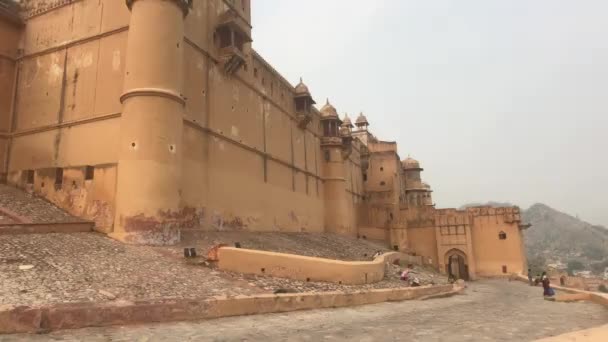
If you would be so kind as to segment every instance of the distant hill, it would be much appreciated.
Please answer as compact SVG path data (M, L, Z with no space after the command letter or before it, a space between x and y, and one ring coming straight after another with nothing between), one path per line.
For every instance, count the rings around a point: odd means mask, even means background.
M525 245L529 263L535 269L544 268L545 265L559 261L565 264L569 264L574 269L587 269L599 274L608 266L608 229L602 226L590 224L570 215L566 214L541 203L537 203L522 211L522 223L531 223L531 227L525 231ZM468 204L461 208L481 205L502 206L513 205L508 203L489 202L481 204Z

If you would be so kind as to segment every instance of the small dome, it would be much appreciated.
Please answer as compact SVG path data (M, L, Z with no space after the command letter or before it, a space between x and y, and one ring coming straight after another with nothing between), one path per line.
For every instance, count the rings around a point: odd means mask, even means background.
M351 120L346 113L345 113L344 117L342 121L342 125L350 128L354 127L351 121Z
M418 161L410 157L409 157L402 161L402 167L405 169L419 169L420 167L420 165Z
M328 99L327 98L326 104L322 107L320 111L322 119L323 118L332 118L339 119L339 117L337 113L337 111L334 106L330 104Z
M303 82L302 78L300 78L300 82L296 85L295 90L296 95L310 95L309 89L308 88Z
M361 112L357 118L355 123L356 123L357 126L369 125L369 122L368 122L366 117L364 116L362 112Z

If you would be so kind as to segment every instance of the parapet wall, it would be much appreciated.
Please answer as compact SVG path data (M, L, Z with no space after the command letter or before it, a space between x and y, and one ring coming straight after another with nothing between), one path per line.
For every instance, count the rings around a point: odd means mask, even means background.
M372 261L344 261L272 252L228 247L219 248L219 269L248 274L268 275L274 277L293 279L303 281L320 281L352 285L366 284L378 282L384 278L385 272L385 263L390 263L397 259L409 257L399 252L391 252L383 254Z

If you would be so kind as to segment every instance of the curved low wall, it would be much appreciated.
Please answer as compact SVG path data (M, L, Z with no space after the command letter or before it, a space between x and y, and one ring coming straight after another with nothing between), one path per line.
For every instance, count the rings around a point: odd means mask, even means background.
M38 333L64 329L74 329L88 327L97 327L113 325L140 324L156 322L187 321L244 315L285 312L300 310L346 307L358 305L373 304L388 301L397 301L428 298L435 296L460 293L464 289L450 285L438 285L409 288L387 289L377 289L366 291L345 292L339 291L319 293L275 294L264 294L253 296L223 296L207 299L169 299L148 301L144 300L132 302L128 301L118 301L106 303L68 303L42 307L0 307L0 334L13 333Z
M578 295L574 297L563 296L563 301L578 300L584 300L593 302L602 305L608 309L608 294L601 293L597 292L588 291L551 284L552 288L568 293ZM519 274L516 279L527 283L529 281L525 275Z
M303 281L320 281L353 285L373 283L378 282L384 278L385 270L385 264L406 255L398 252L390 252L383 254L372 261L344 261L312 257L264 251L229 247L221 247L219 251L219 269L248 274L266 275L274 277L293 279Z

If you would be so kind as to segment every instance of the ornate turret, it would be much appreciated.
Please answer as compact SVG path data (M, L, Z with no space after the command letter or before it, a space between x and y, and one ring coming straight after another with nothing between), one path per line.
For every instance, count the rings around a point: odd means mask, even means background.
M252 42L250 34L251 29L248 24L234 9L228 8L224 13L220 15L219 20L214 33L214 39L219 50L219 59L223 66L224 70L227 74L232 74L238 70L244 64L246 64L245 51L245 44Z
M348 114L345 113L344 117L342 121L342 126L348 127L351 131L353 127L354 129L354 126L351 121L351 120L348 115Z
M321 145L342 145L342 141L339 130L341 123L335 107L331 104L327 98L326 104L320 109L321 118L320 118L323 129L323 134L321 140Z
M313 99L311 95L307 86L303 82L301 77L300 82L295 88L295 94L294 99L298 124L299 128L305 128L312 119L312 105L316 103Z
M357 118L355 124L357 126L358 130L367 130L367 128L369 125L369 123L367 119L363 113L361 112Z
M427 204L427 195L429 192L430 187L424 185L421 180L421 171L423 171L418 161L410 157L404 159L401 163L405 176L405 189L408 206L413 207L422 206Z
M344 160L349 157L352 151L352 142L353 138L352 134L352 130L351 130L353 126L347 114L345 114L342 123L340 127L340 135L342 139L342 143L343 147L342 153Z
M422 171L423 170L420 166L419 162L416 160L408 156L408 158L407 158L401 162L403 169L406 170Z
M426 189L426 193L423 196L424 199L423 204L429 206L433 206L434 204L432 198L432 192L433 192L430 185L424 182L422 182L422 186Z
M349 208L349 203L345 195L346 189L346 174L344 162L349 155L352 138L348 127L343 125L338 115L336 108L327 100L325 105L320 109L321 119L321 123L323 127L323 134L321 138L321 146L323 154L322 171L322 175L324 179L325 215L325 226L326 232L352 235L356 235L356 230L351 219L352 215Z

